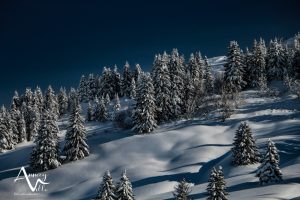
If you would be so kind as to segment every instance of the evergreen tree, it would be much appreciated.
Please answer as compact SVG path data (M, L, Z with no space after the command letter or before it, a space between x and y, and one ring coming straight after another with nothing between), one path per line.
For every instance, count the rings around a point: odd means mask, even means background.
M233 144L235 146L232 148L233 156L233 164L236 165L245 165L258 163L260 159L260 156L256 146L254 138L253 138L251 130L249 126L246 122L242 122L236 132L236 133Z
M42 116L41 120L41 124L38 132L38 136L35 142L36 144L31 154L30 163L31 168L32 168L36 171L45 171L51 169L56 168L60 166L59 157L59 153L58 134L59 130L53 117L52 113L47 110L44 110Z
M136 83L134 78L132 78L130 89L130 97L131 99L135 99L136 95Z
M33 99L34 97L34 103L38 108L40 116L42 111L43 110L44 100L44 99L41 88L37 86L34 92Z
M0 114L0 152L4 152L3 151L12 149L14 146L13 135L11 127L11 123L10 116L5 107L3 106L2 106Z
M23 103L24 101L27 106L31 106L33 103L33 94L31 90L31 88L26 88L25 93L23 99Z
M225 197L229 194L226 191L226 183L224 179L223 171L221 165L217 171L214 167L212 170L210 176L209 183L207 187L208 197L207 199L210 200L226 200L229 198Z
M89 86L88 81L84 75L82 75L79 83L78 90L78 95L80 102L87 102L89 98L89 88L90 90Z
M184 60L183 56L180 56L178 51L177 49L173 49L171 56L170 56L168 65L171 84L170 91L171 89L171 109L172 114L171 118L175 119L179 117L183 114L184 110L184 105L183 103L184 99L185 79L185 75Z
M129 97L130 95L130 88L132 77L130 70L130 66L128 62L126 60L125 66L124 64L123 74L122 87L122 91L124 95L124 96Z
M267 50L264 39L260 38L259 42L258 46L259 44L259 46L262 50L263 55L266 59L267 54Z
M103 177L102 183L101 184L97 195L95 199L96 200L115 200L116 198L115 191L115 187L113 181L113 179L109 171L106 171L106 172Z
M18 118L16 119L18 120L17 123L17 127L18 139L18 143L23 142L26 138L26 125L23 113L20 112L20 114Z
M133 77L135 82L138 82L138 79L140 75L142 72L141 66L138 64L136 64L135 69L133 73Z
M117 96L121 95L121 88L122 84L120 72L119 74L118 69L116 65L115 66L114 71L112 73L112 77L113 81L112 82L113 86L113 90L112 93L119 95Z
M172 117L171 92L171 83L169 70L167 65L169 61L168 55L164 52L163 56L158 55L155 59L153 69L152 75L153 79L153 83L155 91L155 101L157 109L157 120L159 123L168 121ZM139 83L143 84L142 82Z
M256 39L254 42L251 59L251 68L249 72L250 74L251 82L251 86L254 87L260 87L260 79L266 76L266 66L264 50L264 46L260 46L264 44L263 43L261 44L256 42ZM248 75L249 77L249 74Z
M283 76L286 72L286 65L285 67L286 62L284 53L284 49L282 45L282 44L279 43L275 37L275 39L273 42L271 39L267 54L267 71L268 79L271 80L282 80L283 78Z
M134 125L133 129L137 131L139 133L149 133L154 130L157 125L156 122L155 117L155 113L156 109L154 99L154 90L151 77L147 74L142 74L138 85L137 95L135 108L133 114L133 121Z
M81 112L81 108L79 103L75 104L75 108L72 109L72 112L69 119L69 123L65 139L66 140L65 145L63 150L63 154L66 156L66 160L68 161L72 161L81 159L89 155L89 148L87 144L86 143L86 131L84 126L83 119L80 114Z
M104 122L108 120L108 114L106 108L106 104L105 106L104 100L102 97L100 101L97 99L95 100L95 104L94 119L101 122Z
M71 87L68 97L68 108L71 112L72 110L72 108L74 108L76 103L79 101L78 93L75 89Z
M191 193L191 189L189 184L184 180L186 179L184 179L178 183L175 187L175 191L173 193L174 198L177 200L189 200L189 194Z
M253 54L251 50L250 52L247 46L246 48L246 52L244 54L244 72L243 79L246 83L245 88L249 88L251 86L252 82L252 77L249 76L251 73L253 65L252 62Z
M66 89L64 88L60 88L60 91L57 98L58 99L59 111L60 116L66 113L68 109L68 97L66 91Z
M256 173L256 177L259 177L260 183L262 185L270 183L276 183L282 181L282 173L279 167L279 156L277 150L274 143L272 142L270 138L269 137L267 148L267 150L264 156L261 164Z
M26 126L23 113L18 109L13 100L10 112L11 120L11 124L13 135L13 140L17 143L23 142L26 138Z
M51 86L52 85L49 85L45 95L44 105L44 109L48 110L53 116L55 120L58 119L59 112L58 107L59 109L56 96L54 91Z
M194 115L196 107L196 102L195 89L194 84L190 84L191 76L190 77L190 72L188 69L186 79L185 100L184 98L185 106L184 111L187 118L191 118Z
M117 185L116 190L116 199L119 200L133 200L135 199L133 194L132 185L128 177L127 178L126 169L123 173L121 179L120 177L120 181Z
M113 95L115 94L112 88L113 88L113 84L114 84L113 82L112 73L110 69L111 68L108 68L104 67L101 80L102 83L101 88L101 96L105 96L104 97L108 96L109 98L113 98L112 94Z
M13 102L17 108L20 108L22 104L22 102L17 91L16 90L12 99Z
M37 136L40 123L40 116L38 107L35 104L31 106L26 105L25 102L24 102L21 109L23 114L24 114L24 117L26 129L26 137L27 141L31 141L32 140ZM55 118L56 119L54 115L52 113L53 118Z
M97 78L93 75L95 74L89 74L88 81L87 80L88 88L87 93L88 91L88 96L89 100L93 100L94 98L97 94Z
M204 62L205 63L205 67L204 80L204 86L205 90L204 88L206 94L210 96L211 95L213 94L214 90L213 85L213 81L211 71L211 66L208 62L208 60L206 56Z
M94 116L93 107L89 101L87 111L87 121L93 121L94 120Z
M186 82L185 84L189 89L190 96L194 97L193 98L192 100L190 99L191 103L192 101L195 108L201 104L203 95L203 88L204 68L204 62L200 52L196 52L195 55L191 54L188 65L187 73L189 73L186 78ZM189 102L185 102L186 105Z
M241 91L242 89L246 84L247 83L243 80L244 72L244 66L240 48L239 47L238 43L236 41L232 41L230 42L229 51L227 57L227 62L224 67L225 67L225 69L224 80L226 84L226 88L227 92L232 93L236 93Z

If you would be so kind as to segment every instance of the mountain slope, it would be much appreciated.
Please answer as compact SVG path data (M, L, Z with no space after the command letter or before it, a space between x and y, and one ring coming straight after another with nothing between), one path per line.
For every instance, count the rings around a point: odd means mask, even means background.
M86 124L91 155L83 160L65 164L56 169L47 171L48 191L40 194L37 198L44 199L91 199L96 195L103 173L108 169L110 170L116 182L119 178L122 171L126 168L134 188L134 193L137 199L172 199L172 193L175 182L184 178L193 185L191 199L205 199L207 182L210 171L214 166L222 165L230 194L230 199L292 199L300 196L300 167L300 103L295 96L286 94L281 97L273 98L260 98L256 91L247 91L242 93L243 103L233 116L224 123L212 120L195 119L187 121L183 120L161 126L151 135L133 135L132 131L119 129L111 122L103 124L96 122ZM254 177L257 165L241 167L232 167L231 162L231 154L230 150L235 131L242 120L248 120L258 144L260 152L264 150L267 138L271 137L279 150L281 159L280 164L283 174L283 184L260 186L257 178ZM14 195L19 190L26 188L26 183L22 184L23 188L16 187L13 181L17 175L21 166L26 166L32 147L32 143L21 143L16 149L0 155L0 192L3 199L24 199L24 196ZM61 142L62 147L67 120L66 116L59 121ZM32 200L32 195L27 197Z

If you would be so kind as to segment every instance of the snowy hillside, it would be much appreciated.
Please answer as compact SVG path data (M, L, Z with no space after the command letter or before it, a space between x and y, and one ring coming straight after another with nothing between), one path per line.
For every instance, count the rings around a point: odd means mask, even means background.
M47 171L47 179L50 183L47 187L48 192L35 199L91 199L96 195L103 173L109 169L113 177L117 182L123 170L127 168L127 173L131 180L136 198L142 200L150 199L157 200L173 198L172 192L176 182L184 178L193 185L191 199L207 199L206 189L209 173L214 166L222 165L229 192L229 199L295 199L300 197L300 107L300 103L296 96L285 94L280 97L260 98L256 91L251 90L242 93L243 105L225 123L214 120L195 119L187 121L180 121L163 125L155 130L155 134L145 135L133 135L133 131L117 129L112 122L103 123L91 122L86 124L88 135L88 143L90 147L90 156L82 160L62 165L56 169ZM257 165L252 165L240 167L231 166L231 148L235 131L242 120L248 120L260 151L265 149L267 138L271 138L275 142L280 154L280 165L283 175L283 184L259 186L258 178L254 177ZM10 151L0 154L0 187L1 199L25 199L24 196L13 195L21 188L15 187L14 180L22 166L27 165L32 146L32 142L18 144L15 150ZM66 130L67 117L63 117L59 122L61 142L63 140ZM27 198L32 200L32 195Z
M224 72L224 65L226 62L226 56L220 56L216 57L210 58L208 60L212 67L212 72L214 75L215 76L220 74Z

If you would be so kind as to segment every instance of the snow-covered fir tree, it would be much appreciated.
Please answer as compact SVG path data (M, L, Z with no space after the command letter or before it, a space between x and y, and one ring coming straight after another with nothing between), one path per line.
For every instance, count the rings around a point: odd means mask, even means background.
M115 93L114 94L113 87L114 83L113 82L112 73L110 68L104 67L103 69L101 81L101 95L99 96L104 96L104 97L108 96L111 99Z
M191 192L190 184L183 179L183 180L178 183L175 187L174 190L173 195L176 200L190 200L189 195Z
M83 119L80 114L81 114L81 107L79 103L77 103L73 109L69 119L69 123L66 134L65 139L65 144L63 149L63 153L66 157L67 162L68 161L73 161L81 159L89 155L89 147L86 142L86 132Z
M89 100L93 100L94 98L97 94L97 76L96 78L94 74L89 74L88 81L87 79L88 88L87 93L88 91L88 96Z
M102 97L100 101L97 98L95 101L94 119L94 120L98 121L103 122L107 121L109 117L108 118L108 113L106 109L106 105L105 105L103 97Z
M279 155L276 147L275 146L274 142L269 138L267 146L267 149L264 156L262 160L262 162L258 169L256 173L256 177L259 177L260 184L264 185L265 184L272 183L276 183L282 181L282 173L279 167Z
M134 78L132 78L130 89L130 97L131 99L135 99L136 95L136 82Z
M62 115L66 113L68 109L68 97L66 91L66 89L64 88L60 88L60 91L57 98L58 100L59 111L59 115Z
M103 177L102 182L100 185L97 196L96 196L95 200L115 200L116 198L115 190L116 190L113 180L113 179L109 171L106 171Z
M27 141L31 141L32 140L37 136L40 123L40 116L39 109L36 104L29 106L31 105L26 105L26 104L24 101L21 108L21 112L24 114L24 118L26 127L26 137ZM53 115L53 114L51 111L52 115L56 120L56 115Z
M26 88L25 93L23 97L23 102L27 103L26 104L26 105L31 106L33 103L33 93L31 89L32 88Z
M133 114L133 122L134 126L133 129L137 131L139 133L149 133L153 131L156 127L157 125L155 117L156 108L154 100L154 89L150 75L146 74L142 74L139 80L135 108Z
M236 93L241 91L242 89L246 84L247 83L243 80L244 72L244 63L242 54L238 44L236 41L231 41L230 44L228 53L227 58L227 62L224 67L225 69L224 80L226 84L226 88L227 92L232 93Z
M88 104L87 113L87 115L86 120L89 121L93 121L94 119L94 109L90 101Z
M213 80L211 72L211 66L208 61L207 57L205 56L204 64L205 68L204 79L204 90L206 94L210 96L211 95L212 95L214 91L213 84Z
M131 71L130 70L130 66L128 62L126 60L125 66L124 64L123 72L122 87L122 91L124 96L129 97L130 95L130 88L132 77Z
M236 131L236 133L233 144L234 147L232 148L233 156L233 161L232 161L234 165L245 165L258 163L260 159L260 155L257 149L254 138L253 138L251 130L249 126L246 122L242 122Z
M56 96L54 91L51 86L52 85L49 85L45 95L44 102L44 109L48 110L50 113L51 114L52 114L55 119L58 119L59 113L59 108Z
M10 112L12 128L13 136L15 143L19 143L25 141L26 139L26 126L23 113L17 108L14 101L13 100Z
M137 81L138 83L138 79L141 73L142 73L142 69L140 65L138 63L137 65L136 63L135 68L133 72L133 77L136 83Z
M68 108L71 112L73 107L74 108L75 107L74 104L76 104L79 100L78 93L75 88L71 87L71 88L68 95Z
M119 96L123 95L121 94L122 82L120 72L119 74L118 69L116 65L115 65L114 69L112 73L112 79L113 79L112 83L113 88L112 90L114 91L111 91Z
M222 167L220 166L218 170L214 168L212 169L209 180L209 183L207 187L208 197L207 199L210 200L226 200L229 198L225 197L229 194L228 193L226 190L226 184L223 173Z
M89 99L89 86L87 78L83 75L82 75L79 83L78 90L78 95L80 102L87 102Z
M3 151L12 149L14 147L13 134L12 130L11 125L10 115L9 114L4 106L2 106L0 113L0 152L4 152Z
M260 79L266 77L266 65L264 49L263 43L257 43L255 39L254 43L251 58L251 67L248 76L250 76L251 80L251 84L249 84L253 87L260 87Z
M116 187L116 200L133 200L135 199L133 193L132 185L128 177L127 176L126 169L122 174L122 175L119 182Z
M253 55L251 50L250 52L247 46L246 49L246 50L244 54L244 72L243 79L245 82L246 83L245 88L247 88L251 87L252 81L251 77L248 75L251 74L252 67L253 67L252 61Z
M268 79L271 80L282 80L284 75L286 71L286 65L285 67L286 62L284 53L284 49L281 43L275 38L273 42L273 40L270 41L270 43L267 54L267 64L266 66Z
M38 108L40 116L43 109L44 103L44 98L41 88L38 86L37 86L34 92L33 96L34 100L34 103Z
M190 72L188 69L185 83L186 87L185 88L185 98L184 103L185 101L185 107L184 109L185 115L187 118L191 118L194 114L196 109L196 93L195 89L194 84L191 84L190 81L191 79Z
M265 42L266 41L262 38L261 37L258 44L262 50L263 56L266 57L267 55L267 48Z
M193 102L195 108L201 104L203 93L203 88L204 68L204 62L200 52L196 52L195 54L191 54L190 57L188 65L187 73L189 73L189 77L187 74L186 80L186 84L185 82L186 87L189 87L189 92L191 97L192 95L193 99L194 100L190 100ZM184 102L185 106L187 104L189 100L185 99L186 101Z
M51 169L56 168L62 164L59 161L59 151L58 134L59 130L55 120L52 113L47 110L44 110L42 115L40 127L38 132L38 136L35 141L36 145L33 150L31 154L30 162L29 163L31 168L35 170L36 171L45 171Z
M169 121L172 116L172 107L171 102L172 104L171 93L171 82L169 70L168 68L169 56L164 52L163 56L159 55L155 57L155 59L152 74L153 85L155 90L155 101L157 109L157 115L156 115L158 123ZM138 82L142 84L144 83L140 82Z
M21 108L22 103L21 99L17 91L16 92L15 90L14 95L12 99L13 102L19 110L20 106Z
M170 77L171 85L170 89L171 91L171 110L172 114L171 118L175 119L179 117L183 114L184 110L184 99L185 79L185 75L186 77L185 71L184 60L183 56L179 55L179 53L177 49L173 49L173 50L170 56L168 65Z

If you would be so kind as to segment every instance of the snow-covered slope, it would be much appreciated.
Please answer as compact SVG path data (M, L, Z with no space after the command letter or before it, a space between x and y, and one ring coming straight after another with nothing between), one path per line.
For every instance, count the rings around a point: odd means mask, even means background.
M224 66L226 62L227 57L225 56L220 56L216 57L210 58L208 60L210 64L212 67L212 74L215 76L217 76L223 73L224 71Z
M16 149L0 155L0 189L1 199L92 199L96 194L103 174L108 168L116 181L120 176L122 171L126 168L133 185L136 198L142 200L148 199L159 200L172 198L172 191L176 182L184 178L193 185L191 199L206 199L206 189L208 177L212 167L222 165L231 199L294 199L300 196L300 103L295 96L290 95L274 98L260 98L255 91L247 91L242 94L244 102L234 115L224 123L215 121L207 121L199 119L184 121L184 120L161 126L152 135L133 135L132 131L118 129L112 122L104 123L93 122L86 124L91 155L85 159L63 165L56 169L47 171L47 191L34 198L30 196L14 195L20 188L15 186L14 180L22 166L26 166L32 147L32 143L22 143ZM230 150L235 131L240 121L248 120L258 144L260 151L264 150L266 140L270 137L276 144L281 157L280 164L283 174L283 184L260 186L254 172L258 165L253 165L242 167L235 167L231 165L231 154ZM61 131L60 135L63 142L67 120L66 116L59 123ZM24 181L23 187L28 187Z

